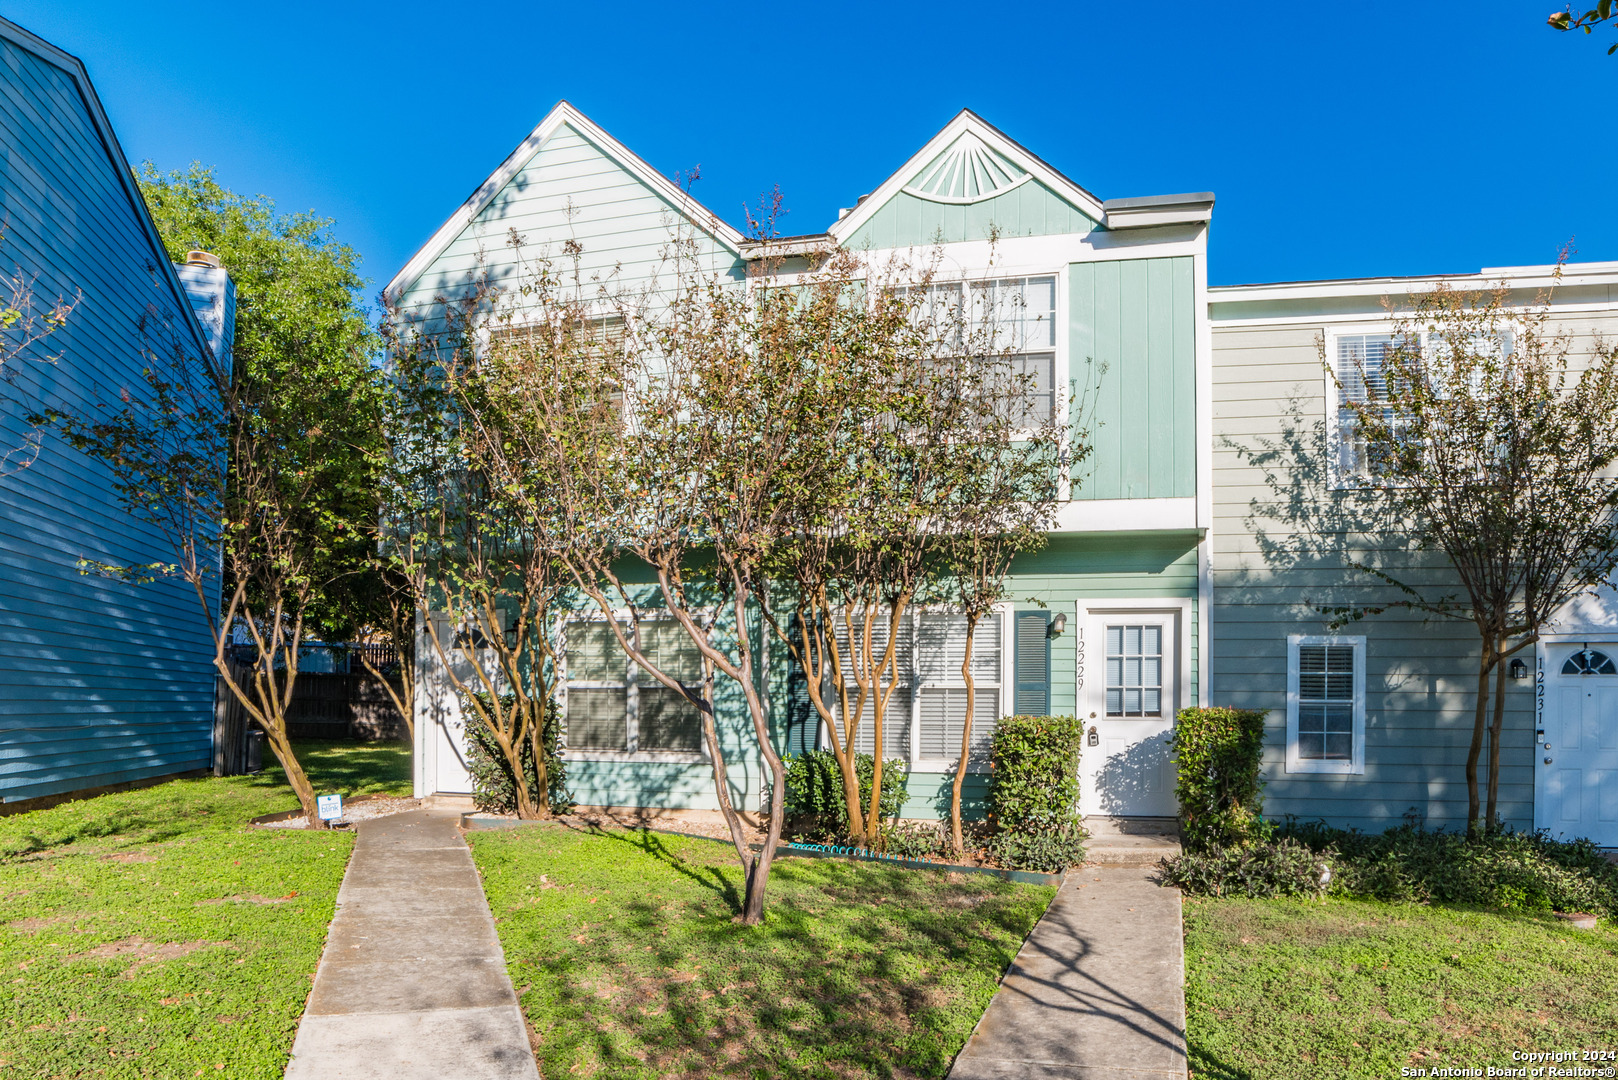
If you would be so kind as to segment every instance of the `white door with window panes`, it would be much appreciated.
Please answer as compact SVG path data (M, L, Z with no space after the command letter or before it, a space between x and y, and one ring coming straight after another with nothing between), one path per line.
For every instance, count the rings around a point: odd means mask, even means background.
M1087 736L1081 758L1081 810L1086 814L1122 817L1173 817L1177 812L1174 766L1168 740L1189 687L1185 638L1189 621L1189 602L1166 601L1157 606L1115 604L1087 606L1081 603L1075 641L1077 700Z

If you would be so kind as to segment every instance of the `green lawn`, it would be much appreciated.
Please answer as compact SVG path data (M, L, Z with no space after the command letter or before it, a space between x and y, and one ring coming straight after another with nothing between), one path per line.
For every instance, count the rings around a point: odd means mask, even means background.
M183 780L0 819L0 1077L280 1077L316 966L352 842L350 833L243 829L249 818L298 806L278 768L258 776ZM308 743L299 748L319 792L409 794L409 751L401 744Z
M1510 1066L1512 1050L1618 1050L1618 933L1607 923L1595 931L1579 931L1539 916L1367 901L1216 900L1187 898L1184 908L1186 935L1186 1000L1191 1068L1195 1080L1401 1076L1401 1068Z
M1049 887L1015 885L982 875L951 875L803 859L779 859L771 876L767 923L754 929L735 924L740 877L733 850L725 844L636 831L589 834L553 825L469 836L521 1002L538 1037L541 1074L616 1077L943 1077L994 992L997 981L1055 892Z

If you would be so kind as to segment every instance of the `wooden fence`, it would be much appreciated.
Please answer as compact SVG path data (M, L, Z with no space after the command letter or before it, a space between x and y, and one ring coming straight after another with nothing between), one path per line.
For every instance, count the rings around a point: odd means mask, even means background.
M295 684L293 700L287 716L289 735L294 738L381 740L408 740L410 731L381 681L368 674L299 673ZM216 680L213 771L216 776L240 775L246 772L249 734L255 727L245 709L221 678ZM237 684L245 688L251 686L252 667L233 661L229 665Z

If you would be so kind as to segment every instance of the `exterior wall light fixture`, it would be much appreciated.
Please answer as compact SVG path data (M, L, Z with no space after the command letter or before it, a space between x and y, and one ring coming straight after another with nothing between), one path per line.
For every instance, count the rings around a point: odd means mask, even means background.
M1513 658L1508 665L1508 676L1513 681L1521 681L1527 677L1527 666L1521 658Z
M1053 618L1047 632L1047 636L1052 638L1060 636L1065 631L1066 617L1065 613L1058 613Z

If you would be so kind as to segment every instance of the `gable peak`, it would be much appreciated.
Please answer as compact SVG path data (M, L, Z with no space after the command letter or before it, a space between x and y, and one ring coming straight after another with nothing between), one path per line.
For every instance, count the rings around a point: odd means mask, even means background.
M961 134L930 162L917 172L902 189L909 194L936 202L968 204L999 195L1031 179L1031 174L984 141L977 133L969 130Z

